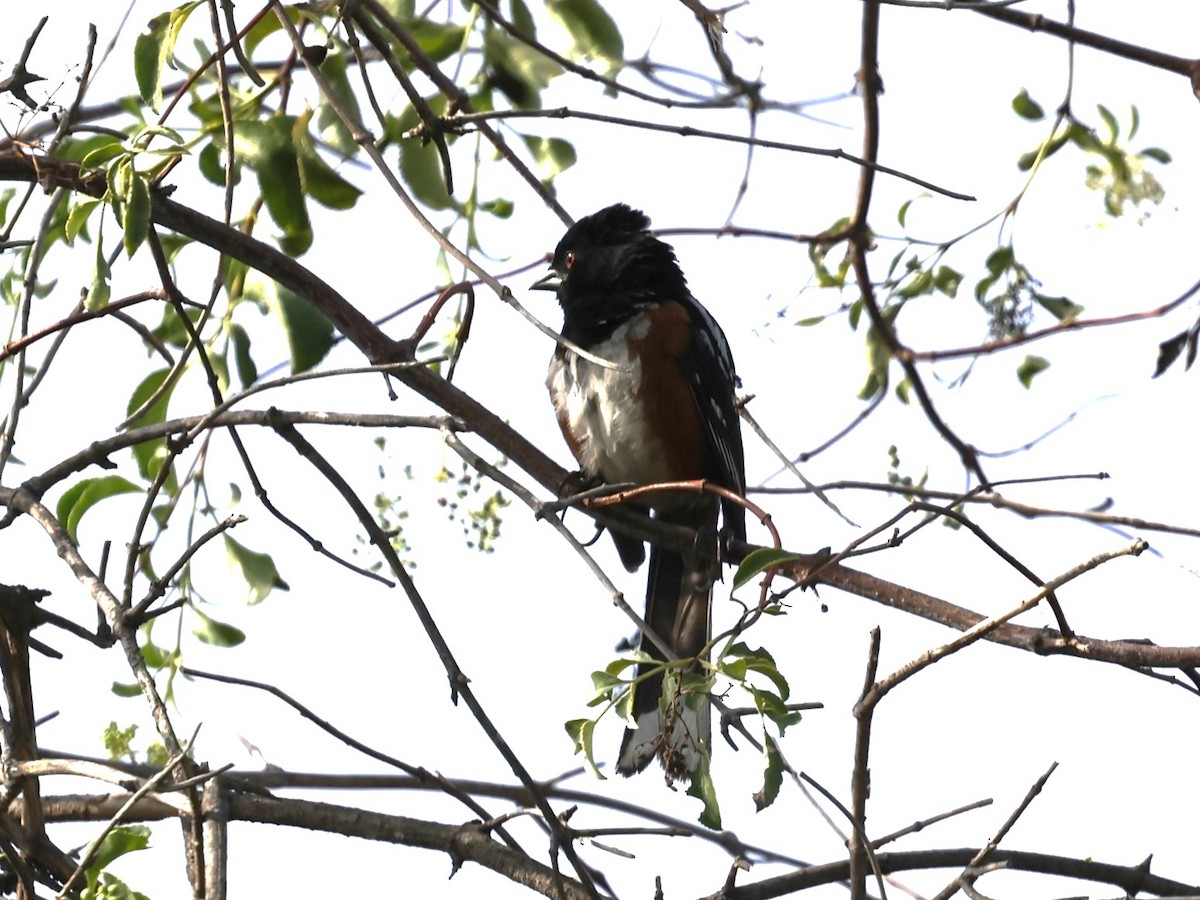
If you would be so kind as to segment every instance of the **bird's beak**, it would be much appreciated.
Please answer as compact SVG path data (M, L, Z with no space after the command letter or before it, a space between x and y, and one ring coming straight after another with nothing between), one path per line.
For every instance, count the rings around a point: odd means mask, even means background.
M552 270L531 285L530 289L535 290L558 291L562 284L562 279L558 272Z

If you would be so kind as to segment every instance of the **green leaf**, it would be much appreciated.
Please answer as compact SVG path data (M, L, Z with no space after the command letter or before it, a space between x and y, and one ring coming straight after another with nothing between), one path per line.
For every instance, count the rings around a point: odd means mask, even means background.
M1077 304L1065 297L1051 297L1035 292L1032 296L1037 303L1053 315L1060 321L1067 321L1075 319L1084 312L1084 307Z
M192 327L188 328L176 307L169 305L163 305L162 319L152 332L153 336L163 343L181 349L189 343L191 334L203 314L203 310L191 309L186 310L184 314Z
M491 83L505 94L515 106L530 109L541 108L541 93L562 70L558 63L506 33L496 29L487 31L483 49Z
M940 265L934 276L934 289L950 298L955 298L963 277L961 273L946 265Z
M915 198L910 198L899 207L897 215L898 222L901 227L905 227L907 214Z
M149 231L151 215L151 202L148 179L134 170L132 164L128 167L131 172L123 198L124 216L121 224L124 230L124 245L127 257L131 258L144 241Z
M137 444L132 449L141 476L148 481L154 480L170 456L165 438L158 438ZM170 369L163 368L147 375L134 391L127 406L127 414L131 414L142 406L158 390L170 373ZM152 425L165 421L169 402L174 389L173 383L135 423L137 427ZM164 484L167 491L172 496L178 488L173 472Z
M1171 162L1172 158L1170 154L1162 148L1154 147L1150 147L1142 150L1138 155L1149 158L1163 164L1167 164Z
M159 646L147 637L145 641L141 646L141 655L148 668L156 670L165 668L174 661L174 652Z
M1109 133L1108 144L1115 144L1120 132L1116 118L1111 111L1101 104L1098 104L1098 111Z
M206 180L219 187L225 188L227 169L222 159L223 149L216 141L210 141L201 150L197 157L197 162L199 170ZM233 182L236 186L240 181L241 168L236 162L229 167L233 174Z
M1176 360L1187 345L1189 334L1187 330L1159 344L1159 351L1154 373L1152 377L1157 378L1167 370Z
M596 0L546 0L547 11L560 22L571 36L574 56L606 61L609 74L619 69L624 61L624 48L622 36L615 22Z
M242 47L244 52L248 57L253 58L256 50L261 42L282 29L282 25L277 15L272 14L260 18L242 39ZM280 7L286 11L288 19L295 25L300 24L301 12L297 8L291 5L284 5Z
M0 225L6 224L8 216L8 207L16 195L16 191L13 187L0 191Z
M781 549L767 548L759 548L750 552L741 562L734 576L733 583L734 591L744 586L752 579L760 573L773 566L800 558L795 554Z
M1073 128L1067 128L1034 150L1022 155L1018 161L1018 168L1022 171L1030 170L1040 154L1044 160L1057 153L1071 138L1073 133Z
M147 32L139 35L135 43L134 54L135 75L141 97L156 113L162 105L162 70L165 65L173 66L174 49L181 30L191 12L201 4L204 0L192 0L173 10L159 15L150 20Z
M261 602L274 589L285 591L290 590L289 586L281 577L270 555L253 551L238 542L226 534L224 540L228 558L232 567L241 573L249 588L248 602L252 605Z
M692 774L692 782L686 794L701 800L703 804L703 809L699 819L701 824L711 829L717 830L721 829L721 817L715 787L710 770L710 756L706 753L701 756L700 763Z
M510 21L518 32L532 38L536 36L536 26L528 7L523 0L510 0Z
M605 667L604 671L606 675L615 676L619 675L631 666L639 662L656 662L655 658L648 653L640 650L635 650L624 656L618 658Z
M110 721L103 733L103 743L109 758L113 760L130 759L132 755L131 745L138 728L137 724L132 724L124 729L120 729L115 721Z
M133 58L135 77L142 100L154 110L158 110L162 103L161 76L161 66L170 12L158 15L149 21L147 31L136 38Z
M753 697L757 711L762 715L773 720L779 720L789 715L784 699L772 691L747 684L747 688Z
M599 705L615 698L621 691L629 688L629 682L606 671L593 671L591 676L594 690L593 697L587 705L592 706Z
M462 26L444 22L439 22L429 17L422 17L413 21L410 27L410 33L427 56L434 62L440 62L461 49L466 31Z
M998 277L1005 271L1012 267L1014 259L1014 253L1011 245L1004 245L997 248L990 254L985 262L985 265L991 275Z
M766 763L762 788L752 796L757 811L761 811L773 804L777 797L782 784L784 767L782 756L779 751L776 741L768 734L764 733L764 755Z
M119 697L130 698L140 696L141 692L140 688L136 683L132 684L122 683L113 681L111 688L112 692Z
M73 542L78 543L78 525L85 513L99 502L109 497L124 494L141 492L141 488L121 476L113 475L101 477L85 479L69 487L59 499L56 509L57 518L66 527L68 534Z
M1027 355L1018 368L1017 373L1018 378L1023 386L1029 390L1032 381L1035 376L1049 367L1050 363L1045 359L1040 357Z
M1031 97L1026 89L1022 88L1020 92L1012 99L1012 108L1021 117L1030 121L1037 121L1043 119L1045 115L1043 108L1035 101Z
M114 136L105 134L86 141L82 141L75 149L80 155L78 160L82 168L101 167L127 152L123 142Z
M886 388L886 379L881 383L879 376L876 372L870 371L863 385L856 395L856 399L864 401L869 400L878 395L880 391Z
M861 297L852 303L848 312L848 321L852 330L857 330L858 324L863 312L865 305Z
M779 692L780 701L785 701L790 695L790 688L785 678L779 671L772 655L765 648L751 649L744 643L739 642L726 650L724 656L728 658L734 658L744 663L746 670L759 673L770 679Z
M93 312L106 308L111 297L110 281L111 277L111 270L103 249L102 230L97 235L94 258L93 279L85 304L87 310Z
M525 135L524 139L533 155L538 167L538 173L542 180L548 182L562 172L574 165L577 159L577 154L572 144L562 139Z
M582 718L571 720L565 723L565 728L568 734L574 742L576 754L583 752L587 761L588 766L598 779L607 780L595 762L593 740L595 720Z
M257 367L250 352L250 337L242 325L234 324L230 328L230 337L234 352L235 365L239 380L243 388L248 387L256 381L258 377Z
M192 608L202 623L191 632L202 642L209 645L221 647L232 647L243 643L246 637L244 632L233 626L218 621L204 614L198 609Z
M264 121L247 121L238 123L234 146L235 158L255 171L264 201L273 220L284 232L279 241L282 250L294 257L302 255L312 245L312 229L307 211L297 152L293 139L294 116L276 116Z
M506 199L498 198L480 204L479 208L500 219L506 219L510 218L514 210L514 202Z
M1067 133L1069 140L1081 149L1090 152L1101 152L1101 144L1093 131L1075 121L1069 128Z
M851 262L848 252L843 258L836 270L830 270L825 264L825 255L821 254L819 260L814 262L814 271L817 278L818 285L823 288L843 288L846 283L846 278Z
M432 141L424 144L415 139L405 139L400 144L400 173L416 199L429 209L440 210L453 208L455 202L447 190L438 148Z
M819 324L825 320L826 316L815 316L802 319L794 323L798 327L809 327Z
M65 228L65 239L69 245L73 245L77 237L82 233L86 236L85 226L91 215L101 203L102 200L85 198L75 203L68 216Z
M144 893L132 890L124 881L110 871L104 871L99 874L96 884L84 890L80 895L83 900L150 900Z
M592 672L591 677L593 686L597 693L608 693L612 687L625 685L624 680L612 673L606 670L597 670Z
M165 255L169 262L174 262L180 251L185 247L193 243L192 239L184 236L173 233L165 233L159 235L159 240Z
M150 828L144 825L118 825L109 831L101 841L86 874L90 892L95 892L103 871L116 859L129 853L149 848ZM126 893L120 893L107 889L115 886L111 880L106 879L108 883L102 893L95 894L96 897L131 898L135 896L126 889Z
M932 293L934 286L933 274L926 270L918 270L912 278L907 280L903 286L895 290L895 296L905 299L909 299L926 294Z
M344 179L320 157L313 145L307 126L311 115L307 113L297 119L293 131L293 140L297 153L297 160L301 182L305 194L328 208L342 210L350 209L354 206L362 191Z
M346 158L353 156L358 148L350 131L333 107L322 94L317 113L317 124L320 140ZM347 76L346 53L331 53L321 66L321 71L339 103L356 121L360 120L360 109L356 95Z
M885 388L888 381L888 369L892 356L892 352L887 343L880 334L877 328L873 326L868 330L866 337L866 346L869 377L874 379L875 391ZM861 391L859 395L861 400L874 395L874 391L864 396Z
M146 763L151 766L160 769L165 767L170 757L164 745L159 741L155 741L148 746L145 752Z
M270 280L263 289L263 298L271 312L278 318L288 341L292 374L298 374L314 367L326 356L335 343L335 333L332 325L314 306L286 287Z

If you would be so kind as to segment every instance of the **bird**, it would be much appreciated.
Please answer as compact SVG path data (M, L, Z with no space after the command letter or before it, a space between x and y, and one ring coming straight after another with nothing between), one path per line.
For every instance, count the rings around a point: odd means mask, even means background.
M531 287L556 292L563 313L562 342L555 347L546 382L560 428L583 476L590 481L645 484L702 479L742 496L745 492L744 456L736 395L739 383L727 337L709 311L691 294L672 247L651 233L647 214L618 202L572 224L555 248L549 272ZM736 502L709 492L662 491L650 494L642 501L659 520L695 529L711 538L686 553L651 545L644 620L678 660L696 660L689 671L700 671L699 657L711 637L711 598L721 568L715 550L719 512L723 536L746 539L745 509ZM657 662L639 662L632 688L631 720L624 733L615 768L626 777L641 771L657 755L670 782L689 782L710 756L711 730L708 696L681 688L685 678L664 678L662 650L643 632L638 647ZM642 541L612 533L621 561L632 573L646 560ZM606 366L579 354L571 345L607 362Z

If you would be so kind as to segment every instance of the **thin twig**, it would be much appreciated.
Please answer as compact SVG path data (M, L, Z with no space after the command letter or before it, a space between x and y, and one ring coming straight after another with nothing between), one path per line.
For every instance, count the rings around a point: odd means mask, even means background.
M992 855L1003 839L1032 802L1036 798L1058 766L1058 762L1053 762L1043 775L1033 784L1021 802L990 840L979 851L964 868L964 873L979 866ZM933 900L950 900L962 885L964 876L960 875L938 893Z

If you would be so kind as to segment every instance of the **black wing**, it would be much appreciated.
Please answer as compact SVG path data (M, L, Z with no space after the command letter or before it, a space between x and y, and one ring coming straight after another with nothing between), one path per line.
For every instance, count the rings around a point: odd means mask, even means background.
M684 355L682 366L702 421L711 454L718 468L719 484L741 495L745 495L744 453L735 391L740 384L726 337L712 315L695 299L689 297L686 304L692 321L691 352ZM745 507L727 501L721 501L725 525L737 539L745 540Z

